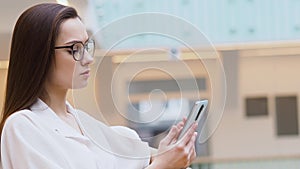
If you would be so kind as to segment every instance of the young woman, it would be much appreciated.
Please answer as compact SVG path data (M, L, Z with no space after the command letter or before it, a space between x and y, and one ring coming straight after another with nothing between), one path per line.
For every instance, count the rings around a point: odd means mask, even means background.
M23 168L30 169L104 169L117 168L140 169L144 168L151 169L184 168L188 166L195 157L195 149L194 144L196 137L196 124L191 127L185 136L180 140L176 140L184 122L174 125L166 137L161 141L156 155L151 155L148 145L138 138L137 134L125 127L121 128L109 127L89 116L84 112L74 109L66 100L67 89L74 89L86 87L90 73L89 65L93 62L94 41L88 37L86 30L75 9L57 4L40 4L27 9L19 18L14 29L11 49L4 109L1 121L1 160L3 169L19 169ZM122 137L119 133L126 133L127 137Z

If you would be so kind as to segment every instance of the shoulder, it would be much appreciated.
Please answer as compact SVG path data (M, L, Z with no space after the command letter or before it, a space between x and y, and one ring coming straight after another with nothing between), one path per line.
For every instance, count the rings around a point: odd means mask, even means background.
M24 121L29 121L29 118L30 120L33 116L35 114L31 111L27 109L23 109L25 110L21 110L14 113L8 117L5 123L5 124L8 123L13 123L11 122L18 123Z
M3 131L8 130L17 129L21 129L23 130L30 126L33 126L34 122L33 118L34 114L32 111L28 110L21 110L19 111L18 111L9 116L5 122L4 125Z

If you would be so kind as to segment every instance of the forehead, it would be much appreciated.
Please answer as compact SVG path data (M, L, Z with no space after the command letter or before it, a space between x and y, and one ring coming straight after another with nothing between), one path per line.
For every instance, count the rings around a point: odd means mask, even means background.
M79 18L71 18L73 19L68 19L61 24L56 44L64 44L68 42L73 41L75 40L84 42L85 41L89 38L88 37L85 26L84 25Z

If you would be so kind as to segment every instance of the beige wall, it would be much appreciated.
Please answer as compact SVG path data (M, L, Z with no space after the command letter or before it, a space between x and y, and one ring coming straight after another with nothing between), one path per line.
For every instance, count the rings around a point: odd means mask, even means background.
M290 94L298 96L298 111L300 103L299 101L300 93L300 80L299 76L300 68L300 56L277 56L243 57L239 58L239 71L238 75L239 81L239 103L237 107L226 108L221 122L211 141L211 148L212 156L218 158L243 158L265 156L283 156L300 155L300 136L292 136L278 137L276 134L276 128L275 101L274 97L278 95L288 95ZM244 109L244 99L248 96L267 96L269 99L269 115L261 117L247 118Z
M239 66L237 75L238 83L238 106L233 106L227 105L222 119L216 131L210 140L210 149L212 157L217 158L234 158L249 157L266 156L289 155L300 155L300 136L282 137L277 137L276 132L274 101L274 96L279 95L293 94L298 96L298 105L300 105L300 80L299 76L300 68L300 56L266 56L254 57L240 57L238 61ZM112 110L112 112L100 112L97 104L92 100L103 94L109 94L109 90L100 86L96 87L99 83L95 77L99 60L96 60L89 85L86 89L76 91L75 96L73 101L76 106L86 111L99 119L109 117L109 124L122 124L123 120L113 120L119 119L118 114L111 108L109 104L106 106L106 110ZM246 118L244 110L244 98L248 96L263 96L269 97L269 116L254 118ZM0 69L0 106L1 110L4 96L5 81L7 70ZM124 76L135 69L135 64L124 66L123 74ZM124 96L121 94L117 101L121 103L122 111L126 111L126 103L122 102ZM118 94L124 91L124 85L121 85L116 88ZM111 73L104 73L110 70L109 66L101 75L111 76ZM121 77L118 82L125 84ZM109 79L109 77L101 77L105 79ZM100 114L104 113L105 117ZM197 68L196 64L194 67Z
M5 91L4 93L5 89L6 81L7 74L7 70L5 69L0 69L0 112L2 112L4 99Z

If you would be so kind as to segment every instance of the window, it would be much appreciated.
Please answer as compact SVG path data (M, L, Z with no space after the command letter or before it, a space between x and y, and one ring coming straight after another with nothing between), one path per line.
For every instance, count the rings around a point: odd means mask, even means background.
M297 97L295 96L289 96L285 97L276 97L276 117L277 131L277 135L281 136L282 135L298 135L299 131L298 130L298 118L297 101Z
M267 97L256 97L254 98L246 98L246 113L247 117L260 116L264 116L268 115L268 101Z

